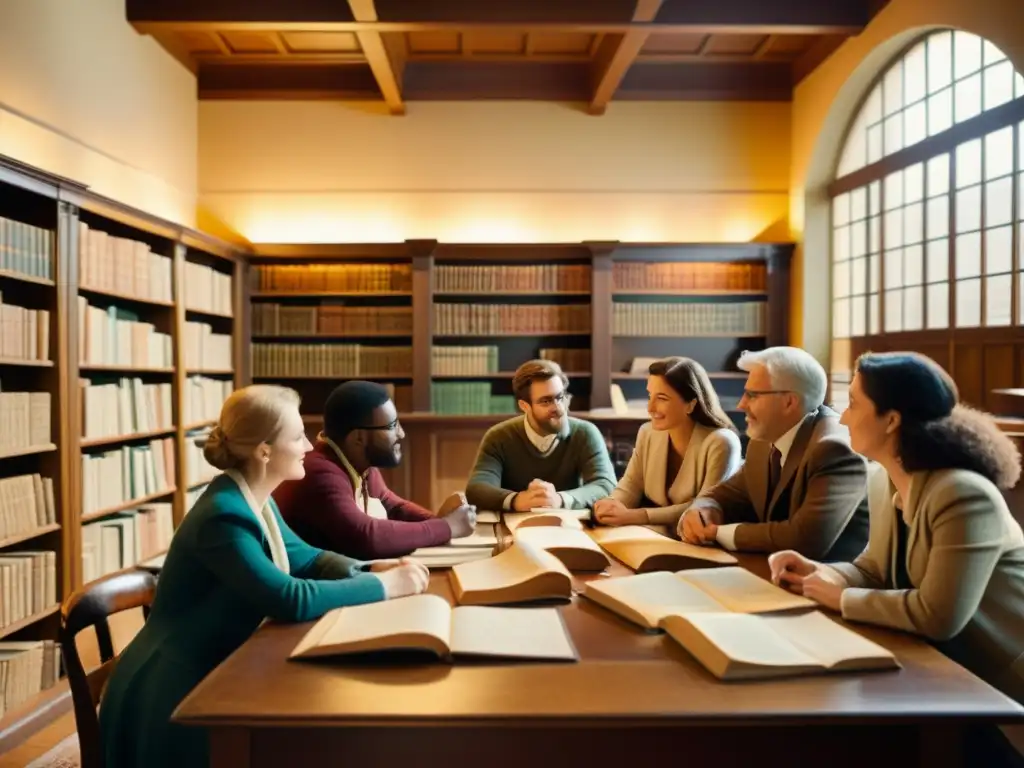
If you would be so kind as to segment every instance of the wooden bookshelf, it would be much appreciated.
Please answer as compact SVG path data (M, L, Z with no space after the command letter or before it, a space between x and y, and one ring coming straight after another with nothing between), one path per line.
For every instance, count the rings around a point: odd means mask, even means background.
M243 287L247 269L244 250L92 193L85 186L0 157L0 297L7 335L0 337L0 412L6 428L0 438L0 483L12 484L0 499L11 499L24 518L0 528L0 557L38 551L54 553L54 600L35 601L10 622L0 617L0 638L7 640L56 640L61 602L90 578L134 564L167 549L165 540L181 520L197 488L189 488L182 460L186 430L206 425L218 412L185 410L190 376L185 360L190 321L201 321L228 339L214 345L221 357L197 362L203 376L233 387L247 382L248 326L235 318L248 316ZM67 687L59 683L0 717L0 741L11 746L70 709ZM96 536L86 527L114 522L119 537L139 523L143 551L123 551L87 571L83 558ZM120 408L117 389L98 389L130 382L131 392L152 394L165 413L144 415ZM195 263L221 275L216 302L203 295L202 273L187 268ZM162 442L164 473L151 472L142 457ZM139 472L123 485L121 453L135 457ZM52 480L52 492L43 487L42 503L32 492L44 484L16 479L36 475ZM173 513L159 526L157 504L168 505ZM52 512L46 512L46 494L52 494ZM36 399L16 395L23 392L37 393Z
M403 244L256 246L251 268L276 264L293 281L287 290L271 282L249 282L249 301L254 315L253 344L308 345L360 342L359 334L317 327L278 315L274 325L257 316L269 306L312 307L328 304L379 308L411 305L412 330L389 341L394 345L412 344L412 368L401 377L364 375L359 378L395 379L396 400L407 436L404 464L386 474L394 490L434 509L449 492L463 488L483 432L517 410L511 391L512 371L528 359L545 356L558 360L570 378L571 411L599 423L614 457L628 457L639 424L647 418L642 405L624 416L611 413L611 387L618 384L629 401L644 401L646 373L632 371L633 358L687 355L705 365L724 404L739 424L741 415L735 410L745 377L734 365L741 351L787 343L791 244L640 244L610 243L483 245L409 241ZM325 264L359 265L408 262L411 266L411 290L386 291L378 284L362 293L351 286L332 294L312 276L304 283L304 270L322 270ZM322 402L342 377L328 373L314 375L289 366L287 353L257 380L277 381L300 390L310 436L320 430ZM374 344L395 331L362 327Z

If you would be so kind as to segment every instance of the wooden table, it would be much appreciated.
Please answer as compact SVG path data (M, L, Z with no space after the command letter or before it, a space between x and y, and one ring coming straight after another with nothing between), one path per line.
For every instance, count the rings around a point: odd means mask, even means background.
M648 633L579 596L561 610L581 659L574 664L477 663L405 665L288 662L286 656L311 625L265 625L191 693L174 714L177 722L209 728L213 768L312 765L521 768L615 765L640 767L703 760L710 766L798 767L820 760L828 768L892 765L959 766L961 737L967 724L1022 722L1022 708L920 640L905 634L858 626L858 630L897 653L903 670L737 683L720 683L667 636ZM451 598L446 572L435 572L429 590ZM743 556L742 564L762 576L768 571L764 558ZM616 564L608 573L620 575L630 572Z

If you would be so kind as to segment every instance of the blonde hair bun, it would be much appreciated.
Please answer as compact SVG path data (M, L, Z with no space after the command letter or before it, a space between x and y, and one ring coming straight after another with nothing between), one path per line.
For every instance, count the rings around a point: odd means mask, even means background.
M235 391L227 398L222 406L219 422L210 432L203 447L204 457L211 466L222 471L239 468L249 459L255 449L263 442L272 442L277 436L289 408L297 408L300 402L299 394L291 388L274 385L251 385Z

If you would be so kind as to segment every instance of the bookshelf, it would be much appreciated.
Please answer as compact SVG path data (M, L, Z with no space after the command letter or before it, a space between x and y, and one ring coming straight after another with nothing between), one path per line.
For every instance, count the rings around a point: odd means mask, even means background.
M23 599L0 602L0 642L40 641L40 646L25 653L43 653L42 678L26 679L24 669L39 669L38 662L8 667L7 681L17 680L20 690L40 690L0 713L0 752L69 710L70 700L55 649L61 602L74 590L107 573L126 568L163 552L196 493L185 471L186 437L210 423L228 390L247 381L247 340L246 309L240 310L247 267L240 248L96 195L84 186L0 157L0 442L0 580L18 595L17 585L31 583Z
M314 376L307 361L294 365L295 354L318 355L300 345L319 346L344 361L336 342L384 343L383 339L356 335L331 338L322 334L322 306L362 307L383 320L390 308L402 306L411 324L372 330L388 336L389 346L402 348L401 373L412 367L404 377L379 376L395 385L395 398L407 437L404 464L388 474L388 483L398 492L435 509L449 492L463 488L484 430L518 411L511 393L512 371L529 358L548 356L558 361L570 379L571 411L600 425L620 471L626 466L638 425L645 420L646 368L638 358L684 355L698 359L711 374L717 391L739 425L742 416L736 409L745 377L734 365L741 351L788 343L788 323L791 244L642 244L607 242L499 245L448 244L419 240L387 245L260 245L250 259L254 274L264 266L278 269L272 282L249 281L255 379L285 383L300 390L311 437L320 428L322 403L343 375ZM389 292L356 283L326 287L325 266L410 264L412 288ZM641 407L623 415L612 412L611 385Z

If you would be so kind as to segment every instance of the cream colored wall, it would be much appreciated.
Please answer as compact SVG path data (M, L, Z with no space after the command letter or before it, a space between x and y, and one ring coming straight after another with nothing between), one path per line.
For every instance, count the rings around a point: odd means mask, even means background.
M392 117L369 105L322 102L213 102L199 104L199 163L201 206L253 242L384 242L430 237L449 242L565 242L612 239L627 241L721 241L784 238L788 235L789 105L777 103L614 103L604 117L592 117L568 105L530 102L412 102L405 117Z
M794 274L793 343L804 347L826 363L830 337L829 214L826 187L833 177L845 130L855 115L859 103L877 76L900 50L914 38L933 28L954 28L967 30L990 40L1011 58L1019 70L1024 71L1024 2L997 0L893 0L861 34L851 39L796 88L792 109L792 162L790 218L794 238L800 242Z
M195 220L197 176L197 102L195 77L159 47L153 39L138 35L125 20L124 0L0 0L0 153L89 185L97 192L171 220L192 226Z

